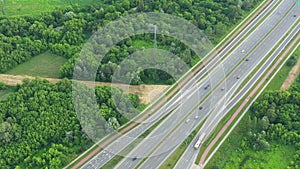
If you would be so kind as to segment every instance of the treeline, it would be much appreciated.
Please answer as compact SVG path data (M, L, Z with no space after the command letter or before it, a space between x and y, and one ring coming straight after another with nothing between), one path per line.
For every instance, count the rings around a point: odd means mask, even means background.
M287 168L300 168L300 101L300 77L297 81L288 91L270 91L266 92L255 102L251 108L251 112L253 112L249 118L246 124L246 128L250 129L248 133L245 135L243 143L244 141L247 144L243 144L242 149L248 146L255 150L260 150L269 151L271 142L276 142L280 144L286 145L290 145L295 147L296 151Z
M126 105L130 103L136 107L139 106L138 98L134 95L124 95L120 89L107 87L96 87L95 92L98 105L93 111L93 106L88 105L93 101L85 100L80 100L81 106L87 112L93 112L93 113L81 115L75 111L72 96L72 90L71 81L64 79L56 84L52 84L44 80L37 79L30 81L25 79L22 85L17 86L16 92L14 93L5 100L0 102L0 163L1 169L22 168L53 168L51 169L61 168L69 162L73 158L89 147L92 143L91 139L96 138L93 134L88 132L89 128L85 124L97 124L97 128L93 125L91 130L96 134L98 138L102 137L112 130L116 129L128 120L120 113L117 108L123 107L115 104ZM79 98L85 98L87 94L94 91L82 85L78 84L82 90ZM136 110L131 110L121 109L128 114L136 112ZM118 101L115 102L112 97L112 89ZM104 119L103 123L97 120L96 116Z
M186 19L204 31L207 36L211 41L216 42L226 33L229 28L242 18L245 12L250 10L260 0L250 0L244 1L234 0L230 1L216 0L198 0L190 1L186 0L166 1L122 0L116 0L114 1L104 1L100 4L84 8L77 6L70 6L63 9L58 9L49 13L45 13L38 17L28 16L17 18L1 18L0 37L1 44L0 53L0 72L2 73L29 59L34 56L43 52L49 50L55 54L63 56L70 59L60 70L61 77L72 77L74 62L78 56L83 44L91 33L104 26L111 21L130 14L141 12L159 12L166 13L181 17ZM114 70L114 64L119 64L125 57L139 49L132 49L132 42L138 39L145 41L149 43L153 43L153 39L152 35L146 34L135 37L131 37L115 46L109 53L105 60L99 65L97 81L110 81L112 75L110 70ZM189 51L181 42L166 36L158 36L159 43L170 48L171 44L175 44L175 54L177 55L189 65L194 65L199 59L194 53ZM136 84L154 81L159 81L161 77L169 77L166 81L172 83L173 80L164 71L159 71L147 70L147 72L134 72L131 74L142 77L137 77ZM107 41L112 41L109 36Z

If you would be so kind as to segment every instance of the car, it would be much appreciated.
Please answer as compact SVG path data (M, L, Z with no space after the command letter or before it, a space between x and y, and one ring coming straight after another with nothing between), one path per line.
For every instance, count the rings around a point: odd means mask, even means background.
M201 106L200 105L199 110L202 110L204 108Z
M241 52L241 53L245 53L245 52L244 48Z
M292 15L295 17L296 17L296 15Z
M247 59L246 57L245 61L249 61L248 57Z
M210 87L209 83L207 86L206 85L204 89L206 90L209 86Z
M221 91L224 91L225 89L225 87L223 87L222 86Z
M191 119L188 119L184 122L188 123L190 120Z
M240 79L240 76L237 76L236 79Z
M196 114L195 119L198 119L200 117L197 115Z
M134 161L138 158L136 156L132 158L132 161Z

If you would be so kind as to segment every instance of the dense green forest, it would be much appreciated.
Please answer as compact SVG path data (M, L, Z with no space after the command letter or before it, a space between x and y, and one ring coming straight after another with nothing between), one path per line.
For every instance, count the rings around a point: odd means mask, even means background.
M255 101L239 126L234 133L232 137L229 137L227 142L224 147L221 147L221 151L216 154L217 155L212 161L208 168L214 168L212 169L223 168L282 168L293 169L300 168L300 76L289 90L284 91L274 90L266 91Z
M56 84L52 84L44 80L37 79L30 81L25 79L22 85L17 86L16 91L5 100L0 102L0 140L1 144L0 151L0 163L1 169L18 168L60 168L68 163L73 158L89 147L93 143L90 139L91 135L88 136L84 133L81 125L84 121L79 122L78 115L75 111L72 99L72 90L71 81L65 79ZM116 129L127 121L118 111L111 95L111 87L96 87L95 92L97 98L98 108L98 113L93 115L85 115L93 117L100 113L108 123L101 123L102 126L98 125L98 129L93 129L96 134L100 137L111 131L112 127ZM121 90L115 88L117 94L120 101L115 103L126 105L129 101L133 105L138 106L138 97L134 95L124 95ZM97 119L89 118L86 122L92 124L98 122ZM0 84L0 90L6 89L6 85ZM82 85L82 90L92 90ZM87 112L93 107L85 106ZM85 91L79 96L84 97Z
M140 12L160 12L170 14L184 18L201 29L212 42L216 43L238 21L255 5L260 1L258 0L250 0L244 1L234 0L230 1L214 0L196 0L192 1L186 0L167 1L119 0L113 1L102 1L101 4L83 8L75 5L64 8L57 9L52 12L45 13L39 16L9 17L0 17L0 28L0 72L2 73L7 71L35 56L49 50L53 53L70 59L60 68L60 77L72 78L73 69L74 63L81 49L83 44L89 37L91 33L104 26L111 21L132 14ZM101 81L111 81L112 72L116 69L116 65L122 61L126 56L142 49L131 46L135 41L140 40L153 43L152 35L145 34L129 38L115 46L107 55L107 56L99 66L96 80ZM166 48L170 48L170 51L182 58L188 65L193 65L200 59L179 41L165 36L158 36L158 45ZM133 74L141 74L135 84L148 82L163 81L159 78L170 78L164 81L170 83L175 82L165 72L154 70L145 70L145 72L133 72Z

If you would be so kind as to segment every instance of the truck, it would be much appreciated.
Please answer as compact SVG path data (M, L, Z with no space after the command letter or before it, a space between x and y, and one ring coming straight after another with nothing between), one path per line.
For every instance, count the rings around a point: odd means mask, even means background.
M203 142L206 135L205 133L202 133L199 137L195 145L194 146L195 149L199 149L200 146Z

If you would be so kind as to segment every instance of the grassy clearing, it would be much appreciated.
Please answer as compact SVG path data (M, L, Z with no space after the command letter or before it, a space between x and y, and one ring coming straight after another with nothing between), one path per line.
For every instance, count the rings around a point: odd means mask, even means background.
M215 154L213 159L209 162L206 168L210 169L211 168L225 168L223 169L230 168L285 168L289 163L296 149L292 146L281 145L281 144L275 142L271 143L271 151L255 151L250 148L247 148L243 150L240 148L243 143L239 128L246 122L244 121L239 124L239 126L226 141L220 148L220 150ZM244 131L246 130L241 130Z
M53 11L56 7L65 7L70 5L74 5L78 4L80 6L87 6L95 3L99 3L99 1L93 0L5 0L5 5L1 0L0 3L0 8L2 9L4 6L4 10L5 16L21 16L28 15L26 16L32 15L36 16L41 14L41 13ZM3 16L3 12L1 11L0 16Z
M8 86L6 89L0 90L0 101L3 100L4 100L11 94L15 91L15 87L11 86Z
M43 77L54 78L58 78L59 76L59 69L67 60L67 59L60 56L55 55L48 52L39 55L32 58L26 62L17 66L13 69L8 71L7 74L18 75L26 75Z
M280 89L280 88L284 82L288 75L290 71L293 67L292 66L288 66L286 62L285 64L274 78L267 87L266 90L276 90ZM296 56L294 57L298 60L300 57L300 48L298 48L292 56Z

